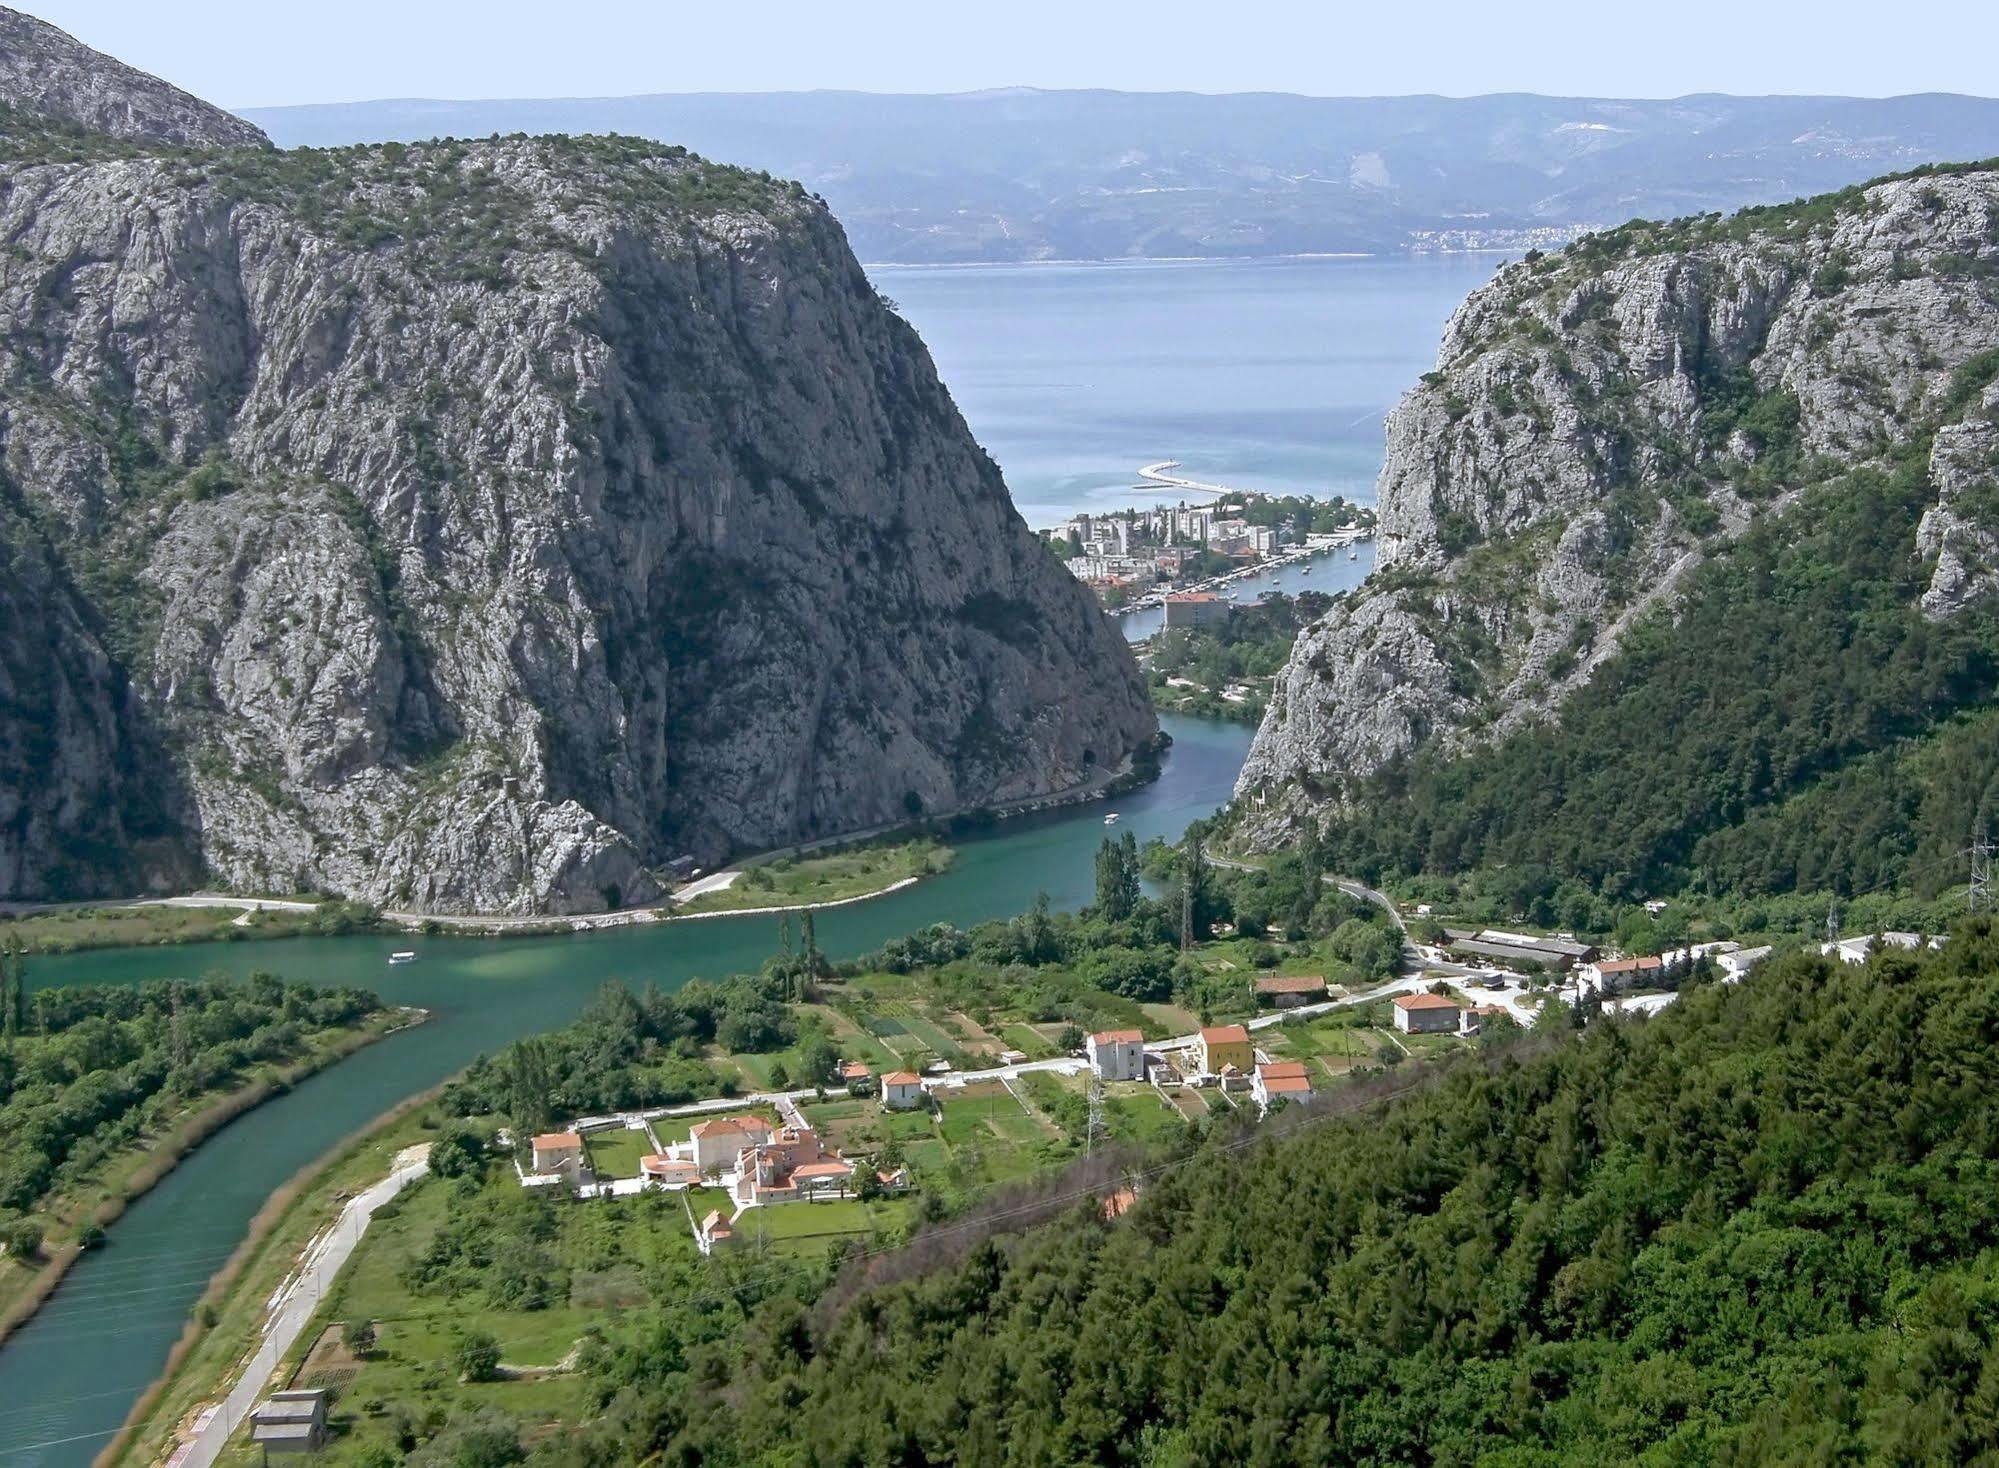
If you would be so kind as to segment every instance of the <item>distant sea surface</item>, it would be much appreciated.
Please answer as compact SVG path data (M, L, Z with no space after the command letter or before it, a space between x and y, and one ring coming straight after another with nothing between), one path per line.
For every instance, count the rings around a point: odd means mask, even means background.
M872 266L868 274L923 337L975 435L1004 469L1014 500L1031 526L1049 527L1079 512L1176 501L1180 496L1133 493L1139 465L1172 457L1185 477L1275 493L1339 494L1369 504L1383 459L1383 416L1435 361L1444 324L1466 293L1492 276L1500 256L1482 255L936 267Z

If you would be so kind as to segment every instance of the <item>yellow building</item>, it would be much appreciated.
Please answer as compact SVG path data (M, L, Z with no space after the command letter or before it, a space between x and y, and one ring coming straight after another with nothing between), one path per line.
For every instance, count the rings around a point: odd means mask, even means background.
M1217 1076L1228 1066L1247 1076L1254 1068L1254 1056L1249 1034L1245 1026L1237 1024L1202 1029L1200 1033L1199 1048L1202 1071Z

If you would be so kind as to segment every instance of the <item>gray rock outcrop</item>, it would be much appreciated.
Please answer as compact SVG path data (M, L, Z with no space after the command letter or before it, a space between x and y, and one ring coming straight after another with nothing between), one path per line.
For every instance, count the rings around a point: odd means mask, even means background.
M143 850L112 824L71 829L39 807L118 812L129 798L87 739L58 732L68 769L60 794L21 789L0 810L0 893L88 895L198 872L240 890L325 890L419 911L569 912L650 899L662 865L1061 791L1113 770L1156 731L1131 655L1092 599L1027 531L910 328L878 300L825 208L793 187L627 139L540 139L284 154L265 150L8 164L0 197L0 488L77 606L64 723L122 749L167 813L148 820Z
M1627 629L1760 515L1781 513L1808 462L1869 462L1934 420L1999 343L1999 173L1961 169L1893 180L1808 205L1665 225L1632 225L1551 256L1512 264L1464 303L1448 326L1436 369L1391 414L1379 494L1379 562L1373 577L1299 637L1237 786L1240 832L1251 844L1276 845L1357 793L1365 779L1419 748L1462 749L1555 711L1620 645ZM1937 565L1925 609L1946 616L1997 585L1999 519L1964 507L1993 493L1992 426L1963 422L1939 433L1930 466L1940 497L1920 541Z
M10 8L0 7L0 103L31 117L121 139L207 147L269 146L269 140L256 125L86 46L53 25Z

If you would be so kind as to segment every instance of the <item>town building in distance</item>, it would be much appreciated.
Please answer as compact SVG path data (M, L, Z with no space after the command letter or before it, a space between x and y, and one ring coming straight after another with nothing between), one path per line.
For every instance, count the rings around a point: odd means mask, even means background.
M1078 515L1042 534L1075 575L1093 588L1106 607L1116 609L1205 586L1272 561L1328 551L1372 536L1374 512L1339 498L1324 500L1302 496L1277 497L1237 492L1210 505L1176 504ZM1195 625L1199 612L1189 604L1176 625Z

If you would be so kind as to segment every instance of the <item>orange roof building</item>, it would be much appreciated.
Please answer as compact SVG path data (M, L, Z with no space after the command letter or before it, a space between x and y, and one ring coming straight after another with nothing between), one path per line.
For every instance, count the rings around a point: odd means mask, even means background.
M1454 1031L1459 1027L1460 1005L1445 996L1425 992L1398 996L1394 1001L1394 1020L1396 1028L1406 1033L1433 1033Z
M1211 1075L1221 1075L1229 1066L1242 1073L1250 1072L1255 1063L1248 1029L1240 1024L1204 1028L1200 1033L1197 1046L1202 1070Z

